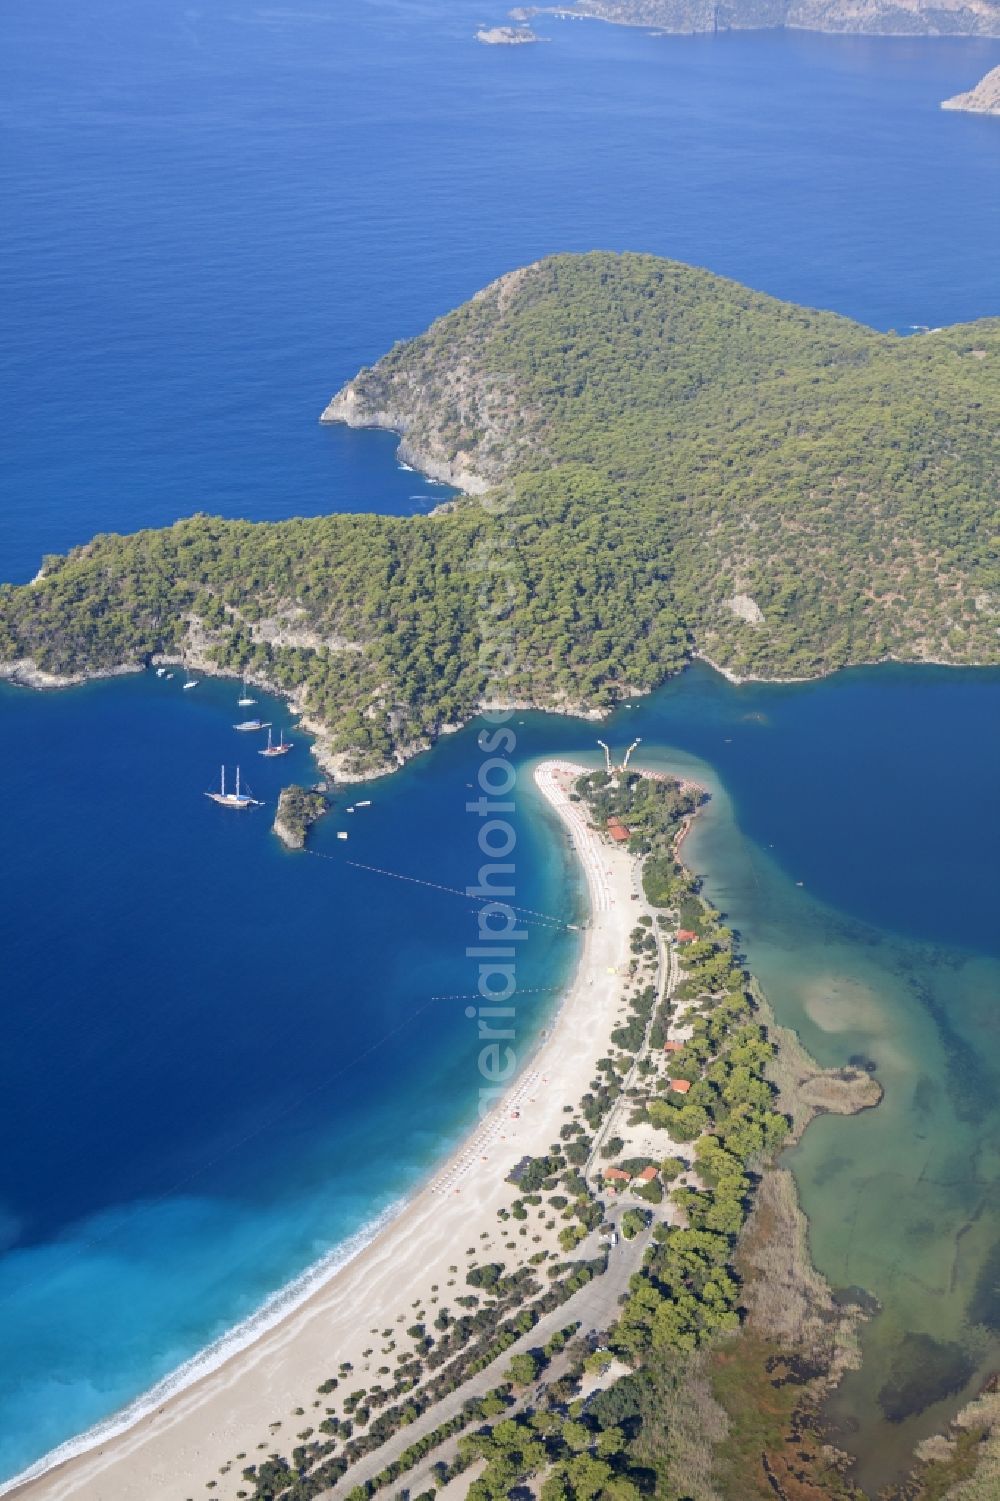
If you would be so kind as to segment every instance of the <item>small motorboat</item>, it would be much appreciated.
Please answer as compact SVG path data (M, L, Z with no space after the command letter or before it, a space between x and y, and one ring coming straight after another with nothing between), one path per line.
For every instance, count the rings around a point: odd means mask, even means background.
M232 725L235 731L248 733L270 728L270 723L262 721L258 719L249 719Z

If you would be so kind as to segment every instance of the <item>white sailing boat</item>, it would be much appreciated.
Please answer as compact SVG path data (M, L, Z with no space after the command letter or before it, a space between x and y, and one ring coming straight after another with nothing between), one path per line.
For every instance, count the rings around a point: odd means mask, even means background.
M236 779L235 792L226 792L226 786L225 769L224 764L221 769L221 782L219 791L210 791L206 793L209 798L221 806L238 809L245 809L250 807L263 806L262 802L254 798L241 788L240 768L236 767Z
M266 747L259 749L258 754L264 757L278 757L289 753L293 747L292 743L285 743L283 737L283 729L280 733L279 744L273 744L272 731L269 726Z
M270 722L265 722L258 719L249 719L234 724L233 727L235 731L248 733L270 728Z
M251 706L256 703L256 699L249 695L247 679L243 679L242 695L237 701L238 707L246 707Z

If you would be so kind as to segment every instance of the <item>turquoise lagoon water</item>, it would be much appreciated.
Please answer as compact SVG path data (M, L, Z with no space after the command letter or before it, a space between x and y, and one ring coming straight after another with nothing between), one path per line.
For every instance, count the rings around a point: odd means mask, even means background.
M0 177L6 214L0 265L10 304L0 356L5 405L0 579L29 578L42 555L104 529L159 524L197 508L268 519L336 508L418 512L447 492L396 466L392 438L317 426L328 394L364 362L513 265L550 251L604 246L654 249L883 327L939 323L996 312L1000 137L992 121L941 115L936 105L997 61L997 45L767 35L673 40L551 21L551 45L516 52L474 46L480 6L383 0L357 7L183 9L169 0L13 0L0 49ZM0 1475L8 1475L138 1396L369 1226L425 1173L474 1115L479 1078L464 1000L476 977L464 954L474 919L463 899L354 869L347 857L463 888L477 867L474 821L462 810L479 754L468 730L374 789L367 814L337 813L315 832L316 859L282 852L261 814L232 819L201 796L239 750L256 791L272 802L282 778L310 775L306 747L273 769L232 733L233 685L138 677L47 696L0 688L0 932L4 981L0 1195ZM865 1370L845 1383L832 1415L876 1483L998 1358L996 779L997 674L882 668L801 687L732 687L701 666L607 726L616 742L643 733L646 755L697 768L716 794L689 848L777 1006L825 1063L864 1053L887 1087L882 1109L851 1121L819 1120L794 1156L818 1263L838 1287L865 1287L884 1309L867 1329ZM562 844L526 783L517 808L519 900L565 920L578 912L581 891ZM519 1028L527 1050L572 965L573 935L545 923L528 929ZM517 755L594 751L592 726L526 715Z

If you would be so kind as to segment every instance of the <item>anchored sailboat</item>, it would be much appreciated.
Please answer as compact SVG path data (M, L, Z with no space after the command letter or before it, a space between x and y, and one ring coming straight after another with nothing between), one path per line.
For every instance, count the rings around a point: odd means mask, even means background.
M271 727L268 727L267 746L259 750L258 754L264 757L278 757L289 753L293 747L292 743L285 743L283 737L283 729L280 733L280 739L277 745L273 743Z
M236 768L236 783L235 792L226 792L225 766L221 767L221 782L219 791L210 791L205 794L219 805L230 808L243 809L256 806L263 806L262 802L241 789L240 768Z
M248 692L248 683L244 678L242 689L242 695L237 701L238 707L246 707L251 706L256 703L256 699L250 696Z
M234 724L233 727L236 731L243 732L252 732L261 730L266 728L270 729L270 722L265 722L258 719L250 719Z

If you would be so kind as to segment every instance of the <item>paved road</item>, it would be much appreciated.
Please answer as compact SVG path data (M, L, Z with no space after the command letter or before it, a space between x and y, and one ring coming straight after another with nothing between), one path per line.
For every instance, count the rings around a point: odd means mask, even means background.
M557 1331L579 1320L581 1335L609 1328L619 1313L619 1298L627 1291L630 1278L640 1267L649 1236L647 1232L630 1241L621 1241L611 1250L608 1271L590 1282L559 1307L541 1318L533 1329L519 1339L497 1361L433 1405L415 1422L400 1430L379 1449L355 1463L335 1486L321 1494L320 1501L345 1496L352 1488L375 1476L412 1444L459 1413L467 1399L483 1396L500 1382L511 1356L544 1345ZM420 1475L441 1456L435 1451L408 1476L400 1477L396 1487L413 1487ZM576 1252L591 1257L598 1255L599 1244L595 1236L582 1243Z

